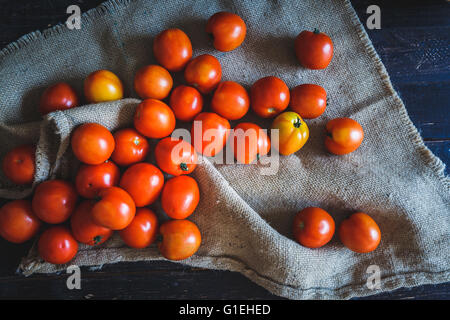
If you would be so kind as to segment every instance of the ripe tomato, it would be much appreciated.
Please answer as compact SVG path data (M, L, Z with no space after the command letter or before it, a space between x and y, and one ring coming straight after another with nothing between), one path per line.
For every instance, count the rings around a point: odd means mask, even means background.
M332 239L335 229L335 223L331 215L321 208L315 207L308 207L298 212L294 219L293 226L293 232L296 241L302 245L309 248L318 248L323 246Z
M115 147L115 142L113 136L108 129L101 125L96 123L85 123L75 129L72 135L71 142L72 150L74 154L81 162L94 165L102 163L109 159Z
M123 86L121 81L115 74L110 71L106 70L98 70L88 75L84 82L84 93L86 98L88 102L93 103L97 103L101 102L117 100L122 99L123 95Z
M250 94L251 98L251 106L254 112L259 116L265 118L270 118L280 113L288 107L290 96L289 88L287 86L281 79L273 76L267 76L269 77L261 78L252 85Z
M145 66L138 70L135 76L134 81L134 87L136 91L140 98L145 99L152 98L161 100L167 97L173 85L173 80L170 74L167 70L160 66L156 65L148 65L150 66Z
M156 201L160 194L164 183L164 177L161 171L154 165L147 163L138 163L129 167L123 174L119 184L133 199L137 207L141 207L149 205Z
M120 236L127 246L134 248L143 248L147 247L155 241L158 231L158 220L156 214L152 210L145 208L138 208L135 216L132 222L126 228L119 231Z
M169 220L161 225L160 229L160 233L162 237L162 241L158 245L160 252L166 259L173 260L183 260L193 255L199 249L201 242L201 234L196 224L188 220Z
M261 127L253 123L244 122L238 124L234 129L233 140L234 138L234 154L235 158L239 163L246 164L252 163L256 159L267 154L270 150L270 139Z
M214 46L217 50L226 52L234 49L241 45L245 38L246 34L246 25L240 16L232 13L226 12L218 12L209 18L206 27L206 32L211 33L214 38Z
M176 119L183 121L189 122L193 120L197 114L201 113L203 106L203 100L202 96L198 90L190 86L180 85L173 90L171 95L169 104L173 111L175 115Z
M98 165L81 165L77 173L75 180L75 186L78 194L85 198L92 199L97 197L99 191L104 188L114 186L118 184L120 177L120 172L118 167L111 161L107 161Z
M341 155L350 153L354 151L359 147L363 140L364 136L363 128L361 126L358 122L352 119L348 118L337 118L329 121L326 126L327 134L325 138L325 146L329 152L337 155Z
M36 235L41 225L41 222L33 212L30 200L14 200L5 204L0 210L0 236L6 240L13 243L22 243L30 239Z
M30 184L34 181L35 165L35 146L31 145L22 145L12 149L7 153L3 159L2 164L2 169L5 176L12 182L16 184L23 185Z
M215 92L211 101L211 107L213 111L225 118L229 120L236 120L242 118L246 114L248 110L250 105L250 101L249 96L246 90L239 84L235 82L231 81L225 81L220 83Z
M353 214L347 219L342 222L339 228L339 236L343 244L352 251L360 253L366 253L375 250L378 246L381 240L381 232L376 222L368 215L361 212Z
M281 114L273 121L272 125L272 129L279 129L279 144L278 148L279 152L283 155L289 155L300 150L309 138L309 130L306 124L302 119L297 113L288 111Z
M227 141L230 131L230 124L228 120L214 113L206 112L202 112L195 117L191 130L191 137L194 142L194 147L197 152L207 156L213 156L220 152L224 147Z
M154 56L158 62L161 65L170 71L175 72L181 71L187 63L192 58L192 46L189 37L180 29L173 28L165 30L158 34L154 40L153 45L153 50Z
M292 89L290 97L290 106L293 111L299 114L302 118L311 119L319 117L325 111L327 104L327 94L324 88L318 85L314 84L302 84Z
M200 191L197 182L192 177L183 175L185 176L180 176L169 179L165 184L161 196L161 204L164 211L168 216L174 219L184 219L191 215L195 211L200 199Z
M126 128L115 132L113 136L115 141L115 148L110 158L117 164L121 166L128 166L135 163L143 161L147 157L149 150L149 144L146 138L134 129L130 128Z
M67 263L73 259L77 253L78 249L78 244L71 233L66 227L60 226L53 226L42 233L38 242L38 250L40 257L49 263L56 264L63 264Z
M79 102L77 95L73 88L69 84L62 82L53 85L44 90L43 94L41 95L39 107L39 112L44 115L57 110L65 110L74 107L78 106Z
M36 187L32 200L32 208L37 217L43 221L52 224L62 223L68 219L75 209L78 195L72 184L66 181L54 179L43 182Z
M124 190L118 187L109 187L100 190L99 195L100 200L94 204L91 210L92 217L94 222L99 225L114 230L119 230L123 229L129 225L135 216L136 208L135 204L131 196Z
M176 120L173 111L164 103L158 100L152 99L148 99L141 102L136 109L134 116L134 125L137 131L147 137L152 138L159 139L170 135L175 128Z
M206 94L214 90L220 81L222 76L222 71L220 63L214 56L207 54L203 54L193 59L188 63L184 72L185 81L189 84L197 88L201 93Z
M303 31L295 38L295 53L300 64L306 68L313 69L324 69L328 66L332 59L333 53L333 44L331 38L324 33L320 33L316 28L313 32L307 31Z
M175 139L174 141L170 136L159 141L155 148L155 156L158 167L163 171L169 174L176 176L187 174L191 173L197 166L197 154L193 146L189 143L183 140Z
M77 241L89 245L97 245L101 244L110 238L113 233L111 229L106 228L94 223L92 215L92 209L96 202L92 200L85 200L79 204L71 218L70 222L72 234Z

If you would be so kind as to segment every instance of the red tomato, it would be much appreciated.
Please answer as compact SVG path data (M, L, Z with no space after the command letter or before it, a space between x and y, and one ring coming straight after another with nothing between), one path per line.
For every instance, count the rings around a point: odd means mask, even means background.
M161 204L163 209L168 216L174 219L184 219L191 215L195 211L200 199L200 191L197 182L191 176L180 176L169 179L165 184L161 196Z
M131 166L124 172L119 183L120 187L127 191L133 199L137 207L141 207L149 205L155 202L159 196L163 187L164 181L164 177L161 171L153 165L148 163L139 163Z
M276 116L288 107L290 96L289 88L287 86L281 79L270 75L269 77L261 78L252 85L250 94L251 98L251 106L254 112L259 116L265 118L270 118Z
M189 122L193 120L197 114L201 113L203 106L203 100L202 96L198 90L192 87L181 85L173 89L170 99L170 105L175 115L176 119L183 121Z
M119 231L120 236L127 246L134 248L138 248L138 249L147 247L155 241L158 231L158 220L156 214L152 210L145 208L138 208L135 216L132 222L124 229Z
M236 120L242 118L247 112L249 108L250 104L250 99L248 94L246 90L239 84L235 82L231 81L225 81L221 82L214 93L211 103L211 109L218 114L225 118L229 120Z
M42 233L38 242L38 250L40 257L49 263L56 264L63 264L67 263L73 259L77 253L78 249L78 244L72 235L70 231L66 227L60 226L53 226Z
M134 87L136 91L140 98L145 99L151 98L156 99L162 100L168 96L173 84L172 78L168 71L162 67L157 65L148 65L150 66L145 66L138 70L135 76L134 81Z
M159 141L155 149L155 156L157 165L162 171L175 176L191 173L197 166L197 154L193 146L189 143L183 140L173 140L170 136Z
M121 166L128 166L135 163L143 161L147 156L149 152L149 144L146 138L134 129L130 128L126 128L118 131L114 133L115 148L110 158L117 164Z
M74 154L81 162L94 165L102 163L109 159L115 147L115 143L113 135L108 130L108 129L101 125L96 123L85 123L75 129L72 135L71 142L72 150Z
M49 180L43 182L36 187L32 200L32 208L37 217L43 221L52 224L62 223L68 219L75 209L78 195L71 183L61 180Z
M325 138L325 146L329 152L337 155L341 155L350 153L356 150L361 144L363 140L364 136L363 128L361 126L358 122L352 119L348 118L337 118L329 121L326 126L327 134Z
M256 159L267 154L270 150L270 140L266 133L264 132L262 128L255 124L247 122L239 123L234 129L233 140L234 138L234 153L235 159L239 162L243 164L247 164L251 163Z
M194 147L196 151L206 156L214 156L223 149L227 141L230 131L230 125L228 120L214 113L207 112L203 112L195 117L191 130L191 136L194 142Z
M57 110L65 110L74 107L78 106L79 102L77 95L73 88L69 84L62 82L53 85L47 88L43 93L40 99L39 112L44 115Z
M235 14L227 12L218 12L209 18L206 27L206 32L211 33L214 38L214 46L217 50L226 52L234 49L241 45L245 38L246 34L246 25L242 18Z
M122 99L123 95L123 86L121 81L115 74L110 71L106 70L99 70L92 73L85 79L84 84L84 90L85 96L88 102L93 103L97 103Z
M75 180L75 186L78 194L85 198L93 199L93 198L97 197L99 191L104 188L114 186L118 184L120 177L120 172L118 167L111 161L108 161L98 165L81 165L77 173Z
M23 185L30 184L34 181L35 165L35 146L31 145L22 145L12 149L7 153L3 159L2 164L2 169L5 176L12 182L16 184Z
M298 212L294 219L293 226L293 232L296 241L302 245L309 248L318 248L323 246L332 239L335 229L335 223L332 217L323 209L316 207L308 207Z
M307 31L303 31L295 38L295 53L300 64L306 68L313 69L324 69L328 66L332 59L333 53L333 43L329 36L324 33L320 33L316 28L313 32Z
M192 58L192 46L189 37L180 29L173 28L165 30L156 36L153 43L153 50L154 56L158 62L161 65L170 71L175 72L181 71L187 63Z
M347 219L342 222L339 228L339 236L343 244L352 251L360 253L366 253L375 250L378 246L381 240L381 232L376 222L368 215L361 212L353 214Z
M134 125L137 131L138 131L145 136L151 138L159 139L170 135L175 128L176 120L173 111L164 103L158 100L152 99L148 99L141 102L136 109L134 116Z
M299 114L302 118L311 119L319 117L325 111L327 104L327 94L324 88L318 85L312 84L304 84L297 86L291 91L290 98L290 106L293 111Z
M203 54L193 59L188 63L184 72L185 81L189 84L197 88L201 93L206 94L214 90L220 81L222 76L222 71L220 63L214 56L207 54Z
M14 200L5 204L0 210L0 236L6 240L13 243L22 243L30 239L36 235L41 225L41 222L33 212L30 200Z
M173 260L183 260L195 254L200 246L201 242L201 233L197 226L192 222L188 220L169 220L161 225L160 229L160 233L162 237L162 241L157 245L161 253L166 259Z

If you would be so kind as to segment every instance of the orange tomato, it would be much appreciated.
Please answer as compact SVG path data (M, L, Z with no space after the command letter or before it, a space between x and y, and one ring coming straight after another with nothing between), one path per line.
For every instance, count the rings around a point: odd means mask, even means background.
M41 225L41 222L33 212L30 200L14 200L6 203L0 210L0 236L6 240L13 243L22 243L29 240L36 235Z
M247 164L251 163L256 159L267 154L270 150L270 139L261 127L253 123L245 122L238 124L234 129L233 133L234 143L234 153L235 159L239 162L243 164Z
M215 92L211 101L211 109L218 114L225 118L229 120L236 120L242 118L248 111L250 104L250 99L248 94L246 90L239 84L235 82L231 81L224 81L219 84Z
M332 238L335 230L335 223L331 215L321 208L315 207L308 207L298 212L294 219L293 226L293 231L295 240L302 245L309 248L318 248L323 246L329 242Z
M246 25L240 16L232 13L226 12L218 12L209 18L206 27L206 32L211 34L214 38L214 46L217 50L226 52L234 49L241 45L245 38L246 34Z
M279 142L278 149L281 155L289 155L301 149L309 138L309 130L306 124L302 119L297 113L288 111L281 114L276 117L272 124L272 130L277 129L279 130Z
M49 87L45 90L41 96L39 106L39 112L44 115L57 110L65 110L74 107L78 106L79 102L77 95L73 88L69 84L62 82L53 85Z
M2 164L2 169L5 176L12 182L16 184L23 185L30 184L33 182L35 170L35 152L36 148L32 145L21 145L14 148L7 153L3 159Z
M155 148L155 156L158 167L163 171L169 174L176 176L187 174L191 173L197 166L197 154L193 146L189 143L183 140L175 139L174 141L170 136L159 141Z
M342 222L339 228L339 236L343 244L352 251L360 253L366 253L375 250L378 246L381 240L381 232L376 222L368 215L361 212L353 214L348 218Z
M188 63L184 72L185 81L199 90L202 94L207 94L216 88L221 79L222 75L222 71L220 63L214 56L207 54L203 54L193 59Z
M158 220L156 214L152 210L145 208L138 208L135 216L132 222L124 229L119 231L120 236L127 246L134 248L138 248L138 249L147 247L155 241L158 231Z
M140 98L145 99L152 98L161 100L167 97L173 85L173 80L170 74L167 70L160 66L156 65L148 65L150 66L145 66L138 70L135 76L134 81L134 87L136 91Z
M324 88L318 85L314 84L302 84L292 89L290 96L290 106L293 111L299 114L302 118L311 119L319 117L325 111L327 104L327 94Z
M130 128L126 128L115 132L113 136L115 141L115 149L111 155L111 159L117 164L121 166L128 166L135 163L143 161L147 156L149 152L149 144L146 138L134 129Z
M122 99L123 95L123 86L121 81L115 74L110 71L106 70L98 70L88 75L84 82L84 93L86 98L88 102L93 103L97 103L116 100Z
M39 239L38 244L38 250L40 257L44 260L49 263L56 264L63 264L67 263L73 259L77 253L78 249L78 244L68 228L61 226L53 226L43 232Z
M148 99L141 102L136 109L134 116L134 125L137 131L147 137L152 138L159 139L170 135L175 128L176 120L173 111L164 103L158 100L152 99Z
M196 116L191 128L191 136L194 142L194 147L197 152L207 156L213 156L220 152L224 147L227 141L230 131L230 124L228 120L214 113L206 112L202 112Z
M327 134L325 138L325 146L329 152L337 155L341 155L350 153L356 150L361 144L363 140L364 136L363 128L361 126L358 122L352 119L348 118L336 118L329 121L326 126Z
M270 118L280 113L288 107L290 96L289 88L287 86L281 79L273 76L269 76L260 79L252 85L250 94L251 102L251 106L254 112L259 116L265 118Z
M192 177L183 175L185 176L180 176L169 179L164 185L161 196L161 204L164 211L168 216L174 219L184 219L191 215L195 211L200 199L200 191L197 182Z
M79 160L84 163L93 165L102 163L109 159L115 147L115 143L113 135L109 131L108 129L101 125L96 123L85 123L75 129L72 135L71 142L72 151Z
M85 198L91 199L96 198L100 189L117 185L119 181L120 176L120 172L118 167L111 161L107 161L98 165L81 165L79 169L75 178L75 186L78 194Z
M158 62L160 64L168 70L174 72L181 71L192 57L192 46L189 37L180 29L173 28L165 30L156 36L153 43L153 50L154 56Z
M324 69L328 66L332 59L333 53L333 44L331 38L324 33L320 33L316 28L314 32L308 31L303 31L295 38L295 53L300 64L306 68L313 69Z
M162 237L162 241L158 245L160 252L166 259L173 260L183 260L193 255L199 249L201 242L201 233L197 226L192 222L188 220L171 220L162 224L160 228L160 233Z
M171 95L169 104L173 111L177 120L189 122L193 120L197 114L201 113L203 106L203 100L202 96L198 90L190 86L180 85L173 90Z

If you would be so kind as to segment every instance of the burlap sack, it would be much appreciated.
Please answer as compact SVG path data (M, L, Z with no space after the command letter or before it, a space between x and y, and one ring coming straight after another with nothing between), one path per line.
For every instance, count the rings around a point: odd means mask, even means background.
M36 183L52 177L72 177L76 163L69 147L70 131L82 122L99 122L112 130L130 125L133 112L139 100L129 99L52 113L41 122L36 106L43 88L57 81L68 81L81 93L82 81L91 71L103 68L112 70L124 81L127 96L133 97L132 80L137 68L154 62L151 48L153 36L167 27L180 27L191 37L195 56L206 52L214 55L222 62L224 80L235 80L248 87L259 78L269 75L281 76L291 88L301 83L316 83L324 86L330 97L329 107L319 119L309 121L310 138L305 147L293 155L281 158L275 175L261 175L262 165L219 165L205 159L193 174L201 187L201 202L191 219L198 224L203 236L202 246L196 255L182 262L191 266L238 271L275 294L294 299L338 299L368 295L401 287L449 281L449 178L444 176L444 164L427 149L408 116L405 107L392 87L385 69L373 48L349 1L288 1L284 2L182 1L111 1L83 15L81 30L68 30L64 25L27 35L2 50L0 58L0 157L13 146L27 141L38 142ZM336 237L325 247L311 251L292 240L291 226L294 213L307 206L319 206L330 212L338 225L345 216L356 211L365 211L376 220L382 231L381 245L371 254L358 254L346 249ZM293 52L293 39L302 30L317 27L330 35L335 45L335 54L329 68L319 71L305 70L298 65ZM242 46L232 52L221 53L213 49L204 28L207 18L221 9L236 12L247 22L248 34ZM357 151L345 156L331 156L325 150L323 144L325 123L330 119L343 116L355 119L364 126L365 140ZM118 262L162 259L155 246L142 250L129 249L116 237L99 247L89 248L82 246L72 265L99 265ZM54 272L65 268L44 263L38 258L34 247L19 267L25 274ZM19 189L7 183L2 175L0 197L20 198L30 194L30 189ZM380 289L371 290L366 284L369 265L377 265L381 273ZM257 119L266 129L271 123ZM251 114L245 120L256 120Z

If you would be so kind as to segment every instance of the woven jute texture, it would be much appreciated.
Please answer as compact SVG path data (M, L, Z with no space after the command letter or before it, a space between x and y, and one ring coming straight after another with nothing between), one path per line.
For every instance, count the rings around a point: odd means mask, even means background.
M69 143L71 130L83 122L97 122L113 130L131 125L133 112L139 102L132 87L133 77L139 67L156 62L152 54L152 40L161 30L171 27L182 28L192 40L195 56L206 52L216 56L223 66L223 79L237 81L247 88L260 77L272 75L282 78L290 88L302 83L317 83L328 91L329 105L322 117L307 122L310 129L310 139L300 151L290 156L281 157L275 174L260 174L265 165L217 164L206 158L193 173L201 188L201 200L196 212L190 217L199 227L203 236L202 245L196 255L181 262L191 266L237 271L275 294L293 299L341 299L369 295L401 287L449 281L450 227L449 179L444 174L444 164L425 147L402 102L390 83L389 77L349 2L345 1L184 1L110 1L83 15L80 30L70 30L64 25L29 34L3 49L0 54L0 157L17 144L28 142L37 143L37 169L34 186L49 178L72 178L78 165L71 152ZM379 225L383 235L380 246L372 253L358 254L345 248L336 236L325 247L313 250L300 246L292 239L291 228L294 215L305 206L319 206L331 213L338 225L348 214L358 211L367 212ZM91 71L108 68L123 80L127 99L109 103L87 105L64 112L54 112L42 119L37 110L39 97L45 87L58 81L68 81L81 94L83 80ZM329 68L314 72L300 67L294 56L293 40L300 31L317 27L330 35L334 42L335 54ZM204 29L207 18L217 11L232 11L243 17L248 27L248 34L243 45L231 52L223 53L214 50ZM117 235L105 244L95 248L83 246L71 265L100 265L119 262L162 259L154 245L142 250L128 249ZM351 117L363 125L365 138L360 148L348 156L331 156L323 146L325 122L336 117ZM18 268L25 274L54 272L67 267L42 263L34 247ZM30 195L32 188L20 189L8 183L2 175L0 185L0 196L4 198L21 198ZM381 273L380 289L369 289L367 268L372 265L378 266ZM254 120L265 128L271 126L269 121L257 119L250 113L244 120ZM178 84L183 75L177 74L174 78Z

